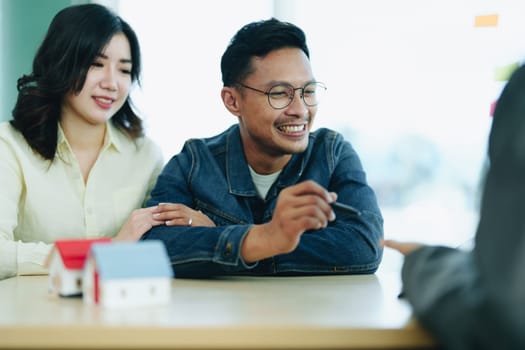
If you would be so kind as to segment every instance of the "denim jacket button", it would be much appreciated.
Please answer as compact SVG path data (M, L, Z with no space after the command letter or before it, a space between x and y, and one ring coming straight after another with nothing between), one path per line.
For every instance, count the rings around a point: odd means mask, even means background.
M227 257L231 255L232 245L231 241L230 243L229 241L226 245L225 250L223 254L225 255L223 256L227 256Z

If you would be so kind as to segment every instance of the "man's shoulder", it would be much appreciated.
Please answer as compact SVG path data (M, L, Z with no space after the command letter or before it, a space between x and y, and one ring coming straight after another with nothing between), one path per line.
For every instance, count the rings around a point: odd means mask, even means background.
M311 132L310 135L333 135L331 134L335 135L339 134L339 132L329 128L323 127L321 127Z
M232 125L227 129L220 133L213 136L200 138L191 138L186 141L186 148L195 149L199 150L202 149L206 149L214 153L225 149L229 138L234 137L239 137L239 130L238 125Z
M310 137L314 142L316 144L329 142L333 142L335 140L342 140L344 139L341 133L332 129L326 128L320 128L310 133Z

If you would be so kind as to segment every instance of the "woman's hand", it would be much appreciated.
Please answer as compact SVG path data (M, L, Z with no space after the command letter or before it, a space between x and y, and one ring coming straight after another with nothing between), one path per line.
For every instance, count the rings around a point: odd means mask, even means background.
M140 239L144 233L148 231L154 226L162 225L171 226L202 226L215 227L214 222L207 216L201 212L192 209L183 204L167 203L162 203L156 206L134 210L122 227L120 231L114 239L116 241L136 241Z
M213 227L217 225L207 216L200 211L194 210L185 205L176 203L162 203L158 204L159 211L153 215L155 220L162 221L167 226L202 226Z
M113 240L118 241L136 241L140 239L144 233L151 229L154 226L164 224L164 221L155 219L154 216L159 210L158 206L152 206L154 207L143 208L134 210L128 218L117 235Z

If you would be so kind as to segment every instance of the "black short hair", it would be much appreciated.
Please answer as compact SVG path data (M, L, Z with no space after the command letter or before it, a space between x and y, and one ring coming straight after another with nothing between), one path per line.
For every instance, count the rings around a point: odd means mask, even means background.
M306 38L303 30L291 23L281 21L272 17L271 19L250 23L244 26L234 35L222 57L221 62L222 80L224 86L232 86L241 81L252 72L251 61L252 56L263 57L273 51L284 48L297 48L302 50L309 59L309 50L306 43Z

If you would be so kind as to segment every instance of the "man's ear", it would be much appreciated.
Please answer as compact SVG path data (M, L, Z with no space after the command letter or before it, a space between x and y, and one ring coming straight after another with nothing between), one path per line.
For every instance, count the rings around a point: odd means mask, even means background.
M221 97L226 108L234 115L239 117L241 115L240 108L240 97L239 93L235 88L231 87L223 87L221 91Z

